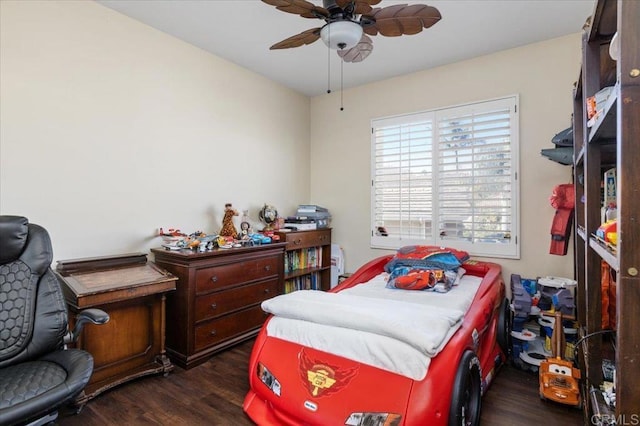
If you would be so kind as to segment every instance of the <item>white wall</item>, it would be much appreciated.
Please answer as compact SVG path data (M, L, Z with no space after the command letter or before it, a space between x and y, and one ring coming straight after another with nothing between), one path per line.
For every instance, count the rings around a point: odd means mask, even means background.
M311 99L311 202L327 206L332 213L333 239L344 248L347 271L352 271L372 258L390 252L369 248L370 228L370 151L371 119L443 107L515 94L520 94L521 219L521 260L493 259L504 266L503 275L507 281L513 272L528 277L547 275L573 277L573 261L572 248L567 256L549 255L550 229L554 211L548 201L555 184L571 182L571 167L557 164L541 156L540 149L554 147L550 140L555 134L571 125L573 83L578 77L581 49L580 34L564 37L505 51L442 67L355 88L344 92L344 111L339 111L339 96L337 92Z
M47 228L52 236L56 260L142 251L161 243L155 236L157 227L178 227L187 232L199 231L214 232L220 228L224 204L231 201L237 209L248 209L256 225L258 209L267 201L288 212L309 199L309 98L95 3L86 1L1 1L0 9L0 213L23 215Z
M346 271L352 271L367 261L386 252L369 248L370 162L370 119L519 93L520 97L522 244L520 260L498 260L505 268L505 279L514 271L528 277L551 274L573 276L572 251L567 257L548 255L549 233L553 212L548 200L554 185L570 181L571 168L553 163L540 155L541 148L551 148L551 136L570 125L572 83L577 79L580 60L580 34L576 34L344 91L345 111L339 111L339 92L309 99L264 78L95 3L83 1L0 1L0 214L22 214L51 231L56 260L148 250L160 242L155 233L158 226L214 232L220 227L224 202L232 202L237 209L248 209L256 225L259 206L268 201L287 214L299 203L312 202L330 207L333 217L334 240L345 248Z

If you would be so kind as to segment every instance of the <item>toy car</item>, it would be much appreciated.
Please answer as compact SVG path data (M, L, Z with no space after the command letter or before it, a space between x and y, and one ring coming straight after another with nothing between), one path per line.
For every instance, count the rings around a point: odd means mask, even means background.
M254 233L256 234L250 234L249 237L253 242L255 244L268 244L272 242L272 241L271 237L258 233Z
M540 394L541 399L547 399L564 404L575 406L580 406L581 402L579 386L580 370L573 367L573 363L559 358L550 358L541 362L539 369Z

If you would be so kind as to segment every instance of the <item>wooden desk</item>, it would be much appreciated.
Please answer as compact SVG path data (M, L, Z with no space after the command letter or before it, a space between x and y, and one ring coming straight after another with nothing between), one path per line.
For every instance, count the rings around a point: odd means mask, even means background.
M59 261L56 270L63 282L63 289L69 309L70 327L74 326L77 314L85 308L100 308L110 315L110 322L101 326L86 325L75 346L91 353L94 359L94 372L85 390L76 400L76 404L81 405L102 392L115 386L141 376L158 373L167 374L174 368L165 353L165 294L175 289L177 278L147 261L146 255L137 253L128 255Z

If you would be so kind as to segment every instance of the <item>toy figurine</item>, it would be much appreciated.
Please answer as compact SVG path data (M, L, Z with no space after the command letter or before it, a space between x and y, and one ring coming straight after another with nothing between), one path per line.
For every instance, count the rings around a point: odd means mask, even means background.
M225 211L222 223L222 228L219 233L221 236L230 237L236 238L238 234L233 222L233 216L237 216L240 214L233 208L231 203L227 203L225 206Z
M241 218L240 231L239 236L238 234L238 239L243 240L249 240L249 235L251 232L251 226L249 221L248 210L243 210L243 214Z

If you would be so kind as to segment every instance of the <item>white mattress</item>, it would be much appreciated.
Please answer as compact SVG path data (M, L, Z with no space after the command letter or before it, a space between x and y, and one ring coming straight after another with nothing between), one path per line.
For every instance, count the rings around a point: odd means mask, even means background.
M426 376L431 358L438 354L459 327L481 283L481 278L464 275L459 284L446 293L389 289L385 287L388 274L382 273L366 283L335 293L302 290L273 298L263 302L262 309L275 315L267 324L267 335L334 354L408 377L415 380L421 380Z

